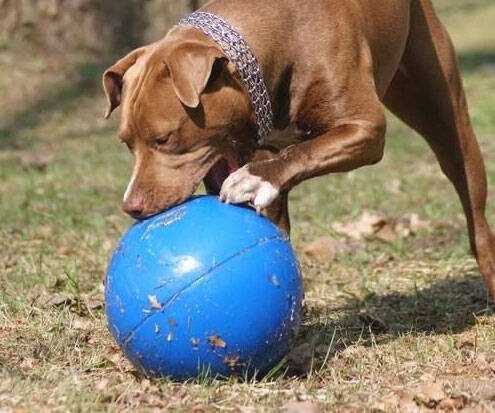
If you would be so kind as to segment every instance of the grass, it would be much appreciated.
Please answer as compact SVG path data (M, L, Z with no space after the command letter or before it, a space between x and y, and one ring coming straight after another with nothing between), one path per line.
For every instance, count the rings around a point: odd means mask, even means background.
M305 244L322 235L344 239L331 228L334 221L354 221L365 208L395 219L414 212L431 225L410 237L400 237L389 244L376 239L351 244L351 252L325 264L303 263L307 303L302 330L294 353L269 380L249 383L200 379L186 384L149 380L139 375L122 357L107 330L102 305L102 282L110 252L131 221L119 211L120 199L130 172L130 157L116 139L116 121L106 122L101 117L105 102L91 79L97 65L80 65L75 77L57 77L49 85L45 101L5 95L0 106L5 109L0 131L0 411L153 411L161 408L177 411L278 411L290 401L311 401L323 411L427 411L463 408L467 411L489 411L495 407L495 321L481 277L469 252L462 210L450 184L445 180L424 141L391 117L385 160L378 165L343 175L329 176L302 184L292 192L293 244L302 259ZM495 5L489 0L436 1L458 47L475 128L485 155L491 190L495 182L495 31L493 24ZM21 78L43 70L36 55L15 76ZM424 389L434 388L439 382L445 394L441 403ZM495 222L494 196L489 199L489 221ZM392 180L398 180L399 190L389 190ZM9 82L3 77L2 88L7 88Z

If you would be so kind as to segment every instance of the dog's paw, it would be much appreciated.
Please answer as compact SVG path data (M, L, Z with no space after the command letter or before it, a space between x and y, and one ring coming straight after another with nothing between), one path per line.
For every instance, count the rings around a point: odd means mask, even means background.
M248 169L248 165L231 174L226 180L221 187L220 197L221 201L228 203L238 204L247 202L251 202L259 213L263 209L268 207L280 194L279 190L269 182L265 181L260 177L251 174Z

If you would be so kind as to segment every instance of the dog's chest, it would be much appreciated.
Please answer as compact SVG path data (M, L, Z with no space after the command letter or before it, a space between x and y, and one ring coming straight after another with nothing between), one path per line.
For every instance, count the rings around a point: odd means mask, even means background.
M302 130L295 124L290 124L288 127L282 130L274 129L270 135L263 139L263 143L264 145L273 147L279 149L279 150L291 145L299 143L305 140L309 136L310 132Z

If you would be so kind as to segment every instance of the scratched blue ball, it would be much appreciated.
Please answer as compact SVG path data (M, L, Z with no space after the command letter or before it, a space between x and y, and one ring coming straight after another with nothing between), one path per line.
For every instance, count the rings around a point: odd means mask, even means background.
M299 326L303 291L299 264L286 236L267 219L259 216L252 209L222 204L216 197L196 197L170 210L134 225L120 241L109 266L105 289L106 310L109 328L121 349L136 367L151 376L166 376L181 380L206 374L210 376L228 377L234 374L247 377L262 377L281 361L289 351L292 339Z

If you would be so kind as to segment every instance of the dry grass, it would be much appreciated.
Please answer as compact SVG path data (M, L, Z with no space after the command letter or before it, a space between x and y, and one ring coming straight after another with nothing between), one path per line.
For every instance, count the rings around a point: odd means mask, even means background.
M184 384L143 379L121 356L105 326L101 284L112 248L130 222L119 210L120 197L129 173L129 157L115 138L115 122L105 123L100 117L104 104L99 93L93 92L89 80L81 91L81 84L50 91L48 99L2 119L0 143L0 411L152 411L165 408L176 411L278 411L290 401L311 401L323 411L484 411L495 409L495 319L474 261L469 254L465 226L458 201L422 140L395 120L391 120L386 159L379 165L344 175L326 177L301 185L292 193L293 242L301 258L304 245L322 235L344 239L332 230L332 223L354 221L365 208L395 219L415 212L430 225L414 235L387 242L376 239L351 243L349 252L326 264L304 263L306 295L305 319L296 350L272 379L251 383L199 380ZM458 44L475 125L487 160L491 188L495 177L495 54L494 3L488 0L465 0L457 2L438 0L440 11ZM495 223L493 196L489 203L489 218ZM36 61L22 63L35 68ZM10 107L5 97L1 107Z

